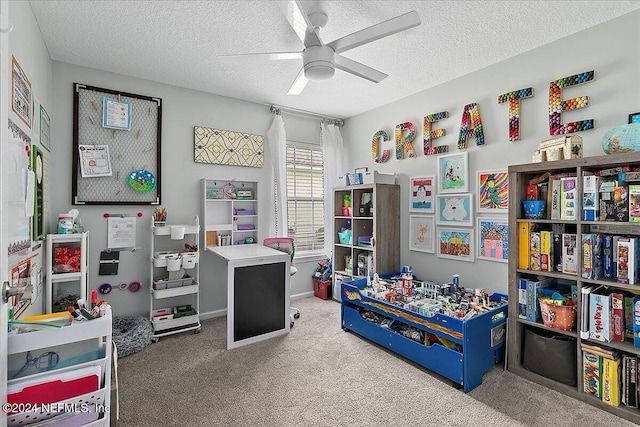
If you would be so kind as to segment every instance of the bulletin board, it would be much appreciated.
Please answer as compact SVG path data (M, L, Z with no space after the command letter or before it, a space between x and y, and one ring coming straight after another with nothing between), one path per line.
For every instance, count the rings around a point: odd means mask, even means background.
M119 205L159 205L161 192L161 99L106 89L74 83L72 199L74 205L106 204Z

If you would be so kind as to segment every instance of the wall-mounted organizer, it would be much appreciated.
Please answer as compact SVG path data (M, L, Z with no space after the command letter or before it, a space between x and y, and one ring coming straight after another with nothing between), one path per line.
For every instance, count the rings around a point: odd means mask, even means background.
M46 313L64 311L78 299L87 299L88 249L88 232L70 234L48 234L46 239L47 243L46 259L47 264L46 281Z
M73 205L92 204L100 204L155 205L160 204L161 184L161 99L89 86L77 83L74 86L74 121L72 187L72 201Z
M204 228L204 235L205 247L246 244L257 243L258 235L258 225L257 198L258 182L203 178L202 183L202 188Z
M193 224L159 225L155 224L152 217L150 226L151 242L150 249L151 253L150 260L150 319L152 323L154 339L171 334L192 330L196 333L200 333L201 325L199 319L199 260L200 254L198 245L200 230L199 218L196 216Z

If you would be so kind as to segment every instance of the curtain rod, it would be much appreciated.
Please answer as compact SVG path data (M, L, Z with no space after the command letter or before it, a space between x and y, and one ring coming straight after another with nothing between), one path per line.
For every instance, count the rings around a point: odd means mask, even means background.
M326 121L330 124L335 124L338 126L343 126L345 122L341 119L328 117L318 114L302 110L286 107L275 105L271 105L270 108L271 113L276 114L286 113L314 118L320 119Z

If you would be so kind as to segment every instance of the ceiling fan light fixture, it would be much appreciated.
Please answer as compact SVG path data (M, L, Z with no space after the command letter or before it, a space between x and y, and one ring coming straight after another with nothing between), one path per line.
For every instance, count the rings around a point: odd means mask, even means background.
M307 79L316 81L319 80L326 80L332 78L335 73L335 68L334 51L330 47L324 46L312 46L306 48L303 53L304 74Z

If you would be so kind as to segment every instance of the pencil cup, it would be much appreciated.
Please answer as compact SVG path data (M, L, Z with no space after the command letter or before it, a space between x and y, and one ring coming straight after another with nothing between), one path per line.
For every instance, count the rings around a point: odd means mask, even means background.
M171 258L167 258L166 264L168 272L169 271L177 271L181 268L182 264L182 259L180 256L176 256Z
M182 239L184 238L185 228L184 226L171 226L171 239L175 239L177 240Z

